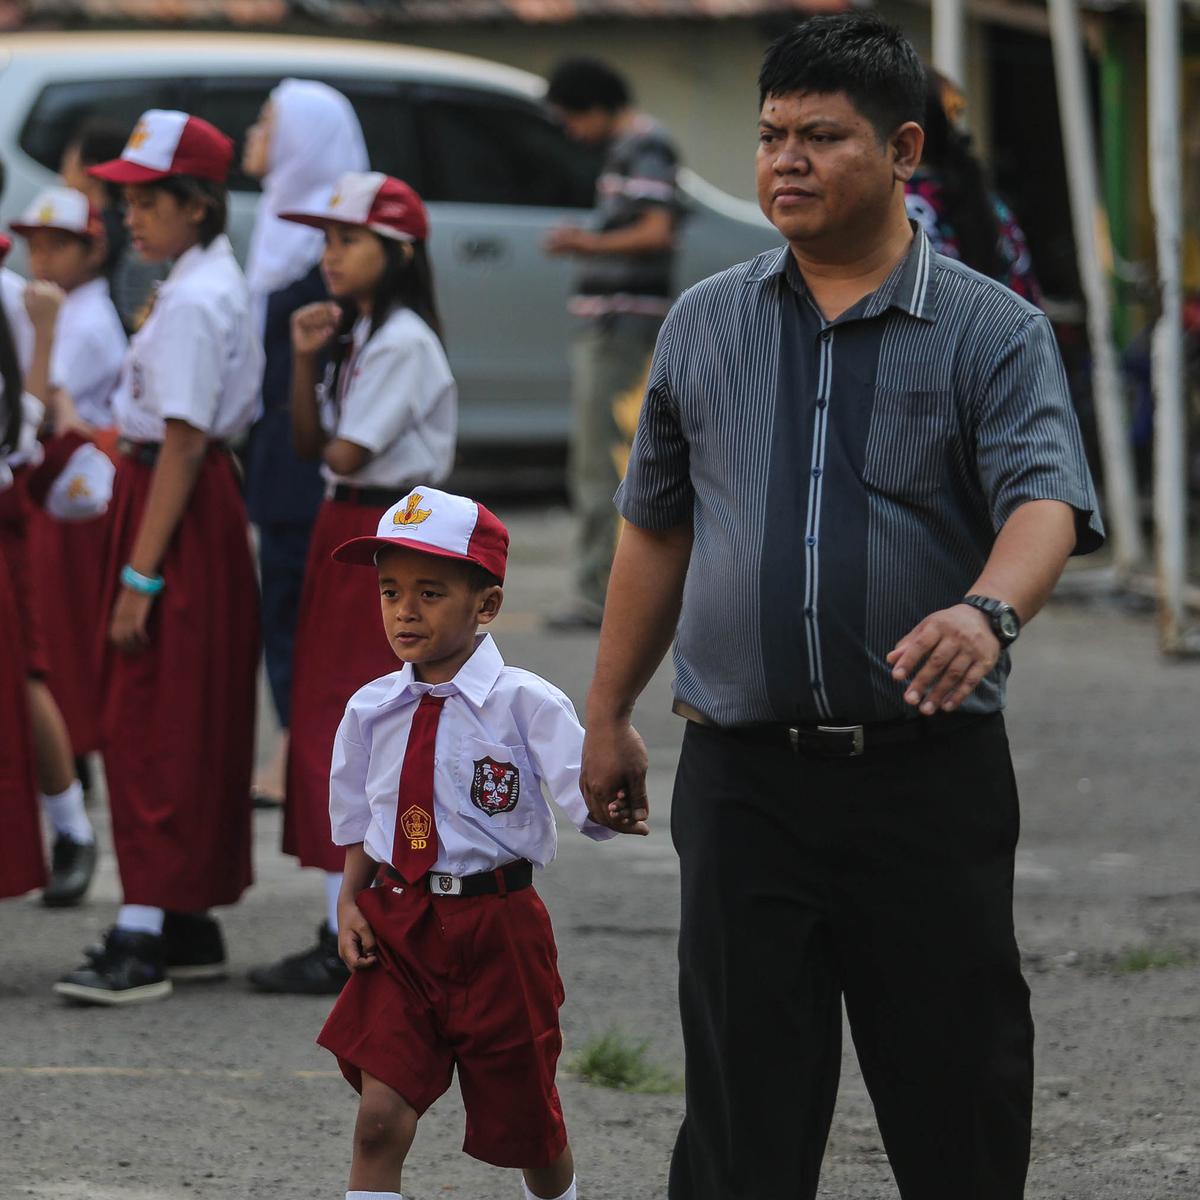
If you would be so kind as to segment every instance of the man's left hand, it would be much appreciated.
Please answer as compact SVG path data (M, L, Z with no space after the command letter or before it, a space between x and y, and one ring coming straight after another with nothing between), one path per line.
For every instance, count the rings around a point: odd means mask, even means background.
M986 615L970 605L960 604L932 614L905 636L886 657L892 668L892 678L898 682L909 681L904 697L906 703L918 707L923 715L954 711L996 665L1002 648Z
M590 244L590 231L574 226L559 226L548 231L544 239L543 245L546 252L552 255L561 255L586 252Z

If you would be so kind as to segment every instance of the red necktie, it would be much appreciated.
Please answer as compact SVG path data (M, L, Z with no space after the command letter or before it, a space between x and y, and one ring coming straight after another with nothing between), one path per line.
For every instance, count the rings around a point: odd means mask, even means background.
M438 854L438 841L433 799L434 762L437 728L445 698L427 692L422 696L413 717L399 781L397 816L391 863L407 882L414 884L432 869Z

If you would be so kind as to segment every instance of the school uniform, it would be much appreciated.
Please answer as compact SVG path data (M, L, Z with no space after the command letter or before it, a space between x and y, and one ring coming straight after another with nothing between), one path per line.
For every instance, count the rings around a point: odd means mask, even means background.
M328 437L346 439L369 450L373 457L352 475L340 475L322 466L326 492L311 537L295 645L283 847L304 865L335 873L342 870L345 855L330 841L328 819L328 776L334 737L349 698L365 683L392 670L396 661L380 625L378 589L374 578L364 572L347 573L331 561L332 550L352 537L374 533L381 515L419 479L443 480L452 467L457 415L456 389L442 346L429 326L409 308L394 309L372 337L368 318L357 321L335 393L332 365L318 396L322 425Z
M46 625L56 632L46 643L46 681L64 717L76 756L99 749L100 681L98 647L109 616L103 607L107 517L84 522L62 522L36 506L30 518L31 560L34 590ZM128 345L106 281L99 277L67 293L59 312L50 364L50 384L71 393L80 418L101 431L112 426L112 395L119 379Z
M27 371L32 359L35 337L33 326L24 305L25 279L10 269L0 267L0 302L3 306L13 340L19 365L23 374Z
M193 246L174 264L144 325L132 339L112 406L122 449L114 488L102 612L111 615L140 525L168 418L181 420L208 434L210 444L187 506L158 569L166 584L150 612L148 649L130 656L106 645L102 671L103 702L101 732L124 903L189 913L236 901L251 881L250 780L252 769L258 645L257 592L242 498L227 444L244 433L254 416L263 353L250 326L248 292L227 237L219 236L208 246Z
M465 1152L495 1165L528 1168L554 1163L567 1141L553 1075L561 1044L557 1012L564 998L550 918L529 879L554 859L558 834L543 788L577 829L598 841L615 835L590 819L578 785L583 733L570 702L559 689L530 672L506 665L490 635L482 635L472 656L449 682L430 685L416 679L411 665L366 685L352 696L336 735L329 789L329 814L333 840L339 847L359 843L382 866L376 883L356 900L378 941L378 965L352 974L318 1038L357 1090L364 1070L399 1093L420 1115L445 1091L456 1068L467 1113ZM407 839L429 837L428 823L413 814L422 801L408 785L419 743L429 756L436 855L430 873L408 881L400 869ZM429 704L441 707L433 728L418 732Z

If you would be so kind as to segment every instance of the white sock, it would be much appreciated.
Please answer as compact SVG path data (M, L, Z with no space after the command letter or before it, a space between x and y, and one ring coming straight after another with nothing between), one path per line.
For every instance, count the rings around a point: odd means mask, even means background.
M40 798L42 806L56 833L69 836L75 843L90 844L95 840L94 830L84 808L84 796L81 782L76 778L64 792L53 795L42 793Z
M558 1197L554 1200L577 1200L577 1194L576 1187L577 1179L574 1175L568 1188ZM541 1200L533 1194L522 1177L522 1184L525 1200Z
M327 911L327 920L330 930L336 935L338 931L338 901L343 879L343 872L325 872L324 876ZM390 1193L380 1193L379 1195L386 1196Z
M124 904L119 909L116 924L119 929L156 935L161 935L164 921L164 909L150 906Z
M403 1196L399 1193L393 1192L388 1192L366 1191L357 1190L346 1192L346 1200L404 1200Z

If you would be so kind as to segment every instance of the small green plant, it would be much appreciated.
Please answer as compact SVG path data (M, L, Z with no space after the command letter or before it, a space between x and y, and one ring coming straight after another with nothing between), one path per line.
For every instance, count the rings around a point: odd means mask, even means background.
M665 1094L683 1090L681 1081L647 1060L646 1054L650 1041L634 1042L618 1029L612 1028L601 1036L590 1039L571 1063L572 1069L586 1081L595 1085L638 1093Z
M1123 973L1132 973L1150 970L1191 965L1197 961L1197 955L1192 951L1184 948L1147 945L1130 949L1117 958L1115 965L1116 970Z

